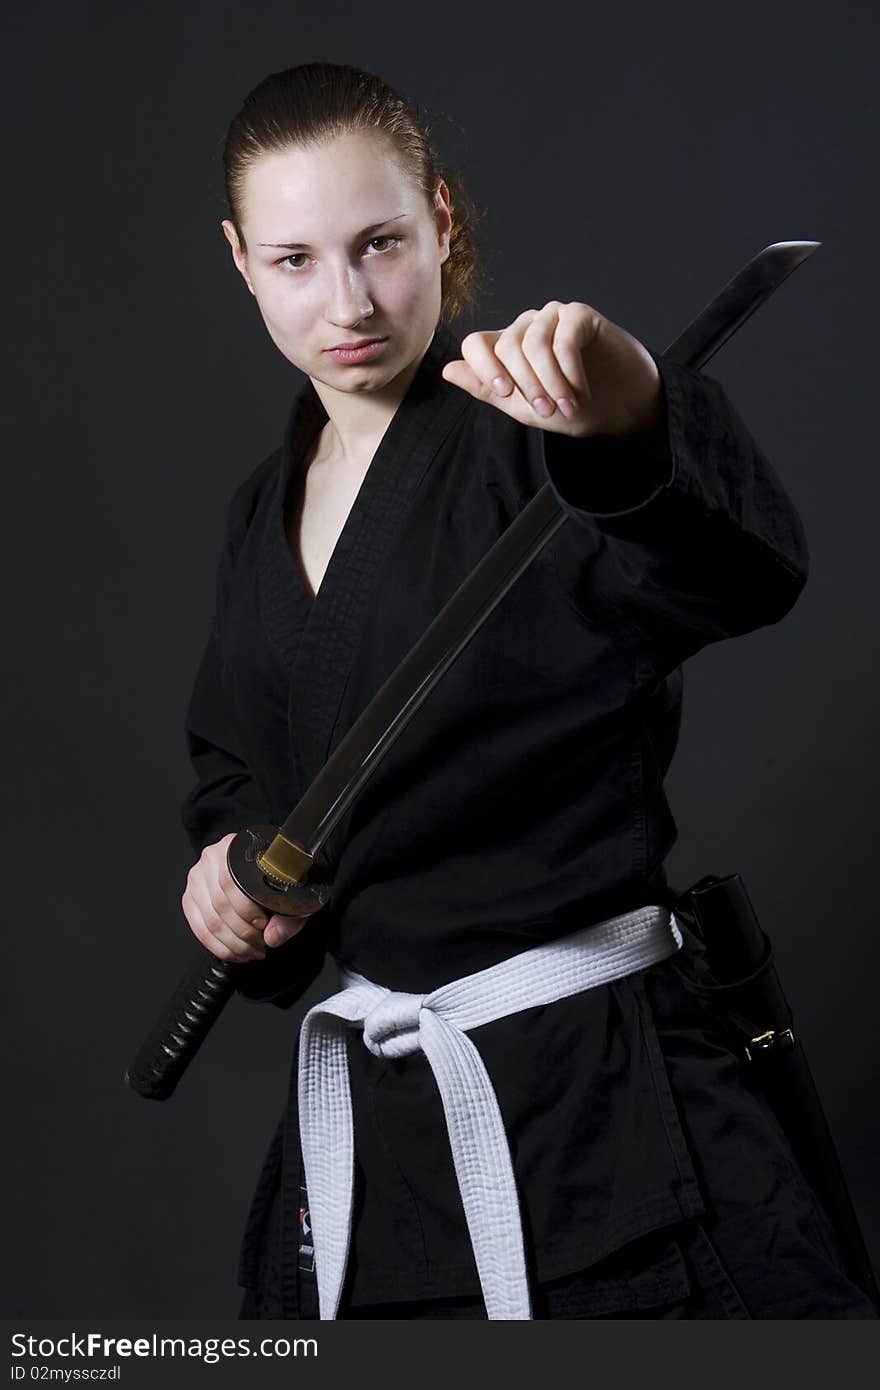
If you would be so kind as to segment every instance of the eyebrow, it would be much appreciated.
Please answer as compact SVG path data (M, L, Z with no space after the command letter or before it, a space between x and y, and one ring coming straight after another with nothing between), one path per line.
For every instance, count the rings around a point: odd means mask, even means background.
M398 221L410 216L407 212L392 216L365 228L356 234L355 239L369 235L391 222ZM312 250L311 246L306 243L291 242L293 243L258 243L258 245L275 249L290 249Z

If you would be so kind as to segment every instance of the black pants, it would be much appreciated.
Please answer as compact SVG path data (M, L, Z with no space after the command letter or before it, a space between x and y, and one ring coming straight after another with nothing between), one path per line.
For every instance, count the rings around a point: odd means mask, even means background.
M832 1250L823 1259L818 1248L807 1239L802 1254L805 1281L794 1287L773 1276L773 1251L765 1251L769 1266L762 1285L768 1301L760 1302L753 1289L739 1287L704 1220L681 1223L672 1238L668 1229L637 1241L586 1271L536 1287L533 1291L533 1318L538 1319L624 1318L654 1319L752 1319L757 1318L870 1319L878 1316L864 1295L845 1277ZM458 1297L426 1301L374 1304L352 1307L344 1302L339 1316L344 1319L487 1319L484 1304L480 1298ZM661 1261L668 1263L670 1241L677 1248L680 1264L653 1306L629 1307L625 1292L643 1274L652 1277ZM243 1319L277 1318L278 1312L253 1290L246 1290L239 1315ZM301 1288L302 1318L318 1318L314 1277L304 1276ZM597 1298L597 1287L608 1287L605 1312ZM786 1278L795 1252L790 1249Z
M766 1227L774 1236L768 1241L759 1218L754 1225L754 1240L746 1240L739 1224L720 1210L641 1237L585 1271L533 1287L534 1319L631 1318L658 1319L872 1319L878 1316L867 1298L843 1273L839 1252L823 1211L805 1185ZM351 1306L343 1296L340 1319L486 1319L482 1298L469 1297ZM247 1289L238 1316L243 1319L281 1318L275 1298ZM302 1319L317 1319L318 1309L314 1275L301 1274L300 1299Z

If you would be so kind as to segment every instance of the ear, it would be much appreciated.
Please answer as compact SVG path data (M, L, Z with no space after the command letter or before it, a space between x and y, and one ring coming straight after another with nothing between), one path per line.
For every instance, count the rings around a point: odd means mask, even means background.
M436 191L433 210L437 228L438 240L442 253L441 264L446 261L449 255L449 246L452 224L450 191L445 181L441 177Z
M224 219L221 223L222 230L232 249L234 263L244 279L251 294L256 294L248 274L246 253L242 251L237 233L234 225L230 219Z

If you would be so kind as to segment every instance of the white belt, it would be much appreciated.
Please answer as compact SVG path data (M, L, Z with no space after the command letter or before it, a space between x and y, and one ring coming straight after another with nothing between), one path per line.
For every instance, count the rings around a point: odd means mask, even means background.
M344 989L310 1009L301 1025L299 1061L299 1123L313 1239L321 1320L336 1318L346 1268L351 1231L354 1160L354 1132L347 1053L347 1029L362 1028L365 1046L376 1056L394 1058L424 1051L441 1095L455 1169L489 1319L529 1320L531 1312L518 1199L509 1149L495 1092L480 1056L466 1031L519 1011L561 999L646 968L678 951L684 940L670 908L650 905L543 944L424 995L390 991L353 972L343 971Z

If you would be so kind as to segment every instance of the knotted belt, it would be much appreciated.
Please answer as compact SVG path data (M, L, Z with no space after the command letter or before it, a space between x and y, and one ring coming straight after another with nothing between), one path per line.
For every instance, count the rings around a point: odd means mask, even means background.
M347 1029L361 1028L365 1044L376 1057L395 1058L423 1050L440 1091L453 1160L488 1317L497 1320L530 1320L531 1310L518 1198L508 1144L495 1092L480 1056L466 1031L516 1012L555 1001L642 970L677 952L684 940L670 908L650 905L590 926L422 994L390 991L354 972L342 971L344 989L309 1010L301 1026L299 1060L299 1123L315 1255L320 1319L331 1320L337 1316L350 1244L354 1164L354 1130L347 1052Z

